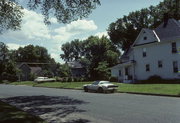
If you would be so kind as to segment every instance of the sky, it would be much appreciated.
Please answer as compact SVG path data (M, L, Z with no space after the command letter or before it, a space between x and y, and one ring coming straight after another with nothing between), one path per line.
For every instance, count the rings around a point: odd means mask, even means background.
M100 0L101 2L101 6L97 6L97 8L96 9L92 11L88 18L84 18L81 20L74 21L68 24L58 24L56 20L53 16L50 20L52 25L45 25L43 21L43 16L35 11L32 11L27 8L24 8L24 15L21 27L21 30L17 31L8 31L0 35L0 41L5 43L8 47L9 49L13 49L14 50L20 48L18 47L23 47L30 44L42 46L46 48L51 56L57 62L63 63L64 62L60 57L59 55L63 53L61 49L62 44L69 42L75 39L79 39L82 40L87 38L92 35L95 35L100 37L103 35L107 36L107 31L106 31L110 23L114 22L119 18L123 17L124 15L128 15L128 13L134 11L139 10L143 8L149 7L151 5L155 5L164 0L110 0ZM20 3L25 1L23 0L19 0Z

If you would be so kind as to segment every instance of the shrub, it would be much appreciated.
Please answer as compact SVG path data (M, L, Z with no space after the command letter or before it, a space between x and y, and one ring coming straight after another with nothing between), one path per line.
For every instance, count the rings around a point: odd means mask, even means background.
M148 81L154 83L158 82L162 82L163 79L159 76L157 75L152 75L154 76L150 76L148 79Z
M109 81L114 82L118 82L118 78L116 77L110 77Z
M73 80L73 78L69 77L68 76L67 82L72 82Z
M4 72L1 77L2 77L2 80L7 80L13 82L13 81L17 81L18 79L19 78L15 75Z

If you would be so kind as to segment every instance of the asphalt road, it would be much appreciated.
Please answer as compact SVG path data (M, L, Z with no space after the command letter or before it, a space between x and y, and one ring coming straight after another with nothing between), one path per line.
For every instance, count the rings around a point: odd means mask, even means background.
M47 88L43 88L24 86L0 85L0 99L11 104L16 106L30 113L37 115L51 123L180 123L180 98L171 97L151 96L139 95L118 93L110 94L86 93L80 90L55 89Z

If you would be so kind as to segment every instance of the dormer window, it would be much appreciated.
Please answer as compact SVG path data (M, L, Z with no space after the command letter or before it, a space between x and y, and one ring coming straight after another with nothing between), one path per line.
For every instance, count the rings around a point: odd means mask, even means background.
M172 53L177 53L177 51L176 42L174 42L170 45L172 45Z
M142 53L143 57L146 57L147 53L146 55L146 48L143 48L143 55Z
M144 40L147 40L147 37L144 37Z

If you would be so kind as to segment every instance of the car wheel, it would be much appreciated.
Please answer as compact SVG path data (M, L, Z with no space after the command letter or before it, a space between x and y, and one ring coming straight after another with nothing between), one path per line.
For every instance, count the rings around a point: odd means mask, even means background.
M88 92L88 88L86 87L84 87L84 91L87 92Z
M98 92L101 93L105 92L104 91L103 88L98 88Z

